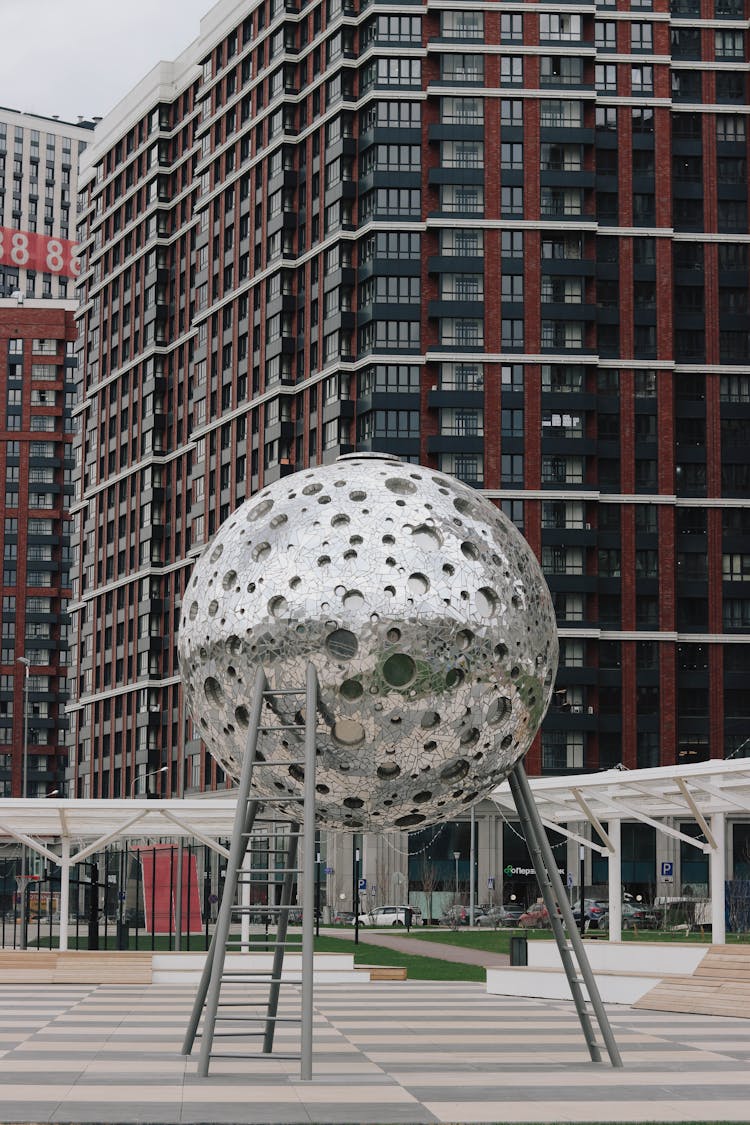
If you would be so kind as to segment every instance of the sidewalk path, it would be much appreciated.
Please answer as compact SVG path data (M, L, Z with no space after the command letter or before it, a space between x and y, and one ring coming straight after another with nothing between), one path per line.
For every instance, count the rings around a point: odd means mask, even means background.
M194 985L15 985L0 981L0 1123L203 1125L425 1125L574 1122L748 1122L750 1104L750 1020L659 1013L607 1005L608 1012L625 1066L620 1070L590 1060L572 1002L493 996L482 983L415 981L320 985L314 993L313 1082L299 1082L299 1062L282 1056L299 1050L299 1023L282 1022L277 1033L277 1057L256 1059L229 1057L259 1050L258 1036L236 1035L221 1048L227 1057L213 1061L208 1079L197 1076L197 1058L179 1053L195 995ZM296 987L282 992L279 1015L294 1020L300 1003ZM388 935L393 942L430 945Z
M460 946L461 930L455 934L457 944L421 940L417 937L397 936L393 933L380 930L372 931L361 928L359 932L359 942L384 947L400 953L430 957L444 961L488 967L504 967L510 964L509 954L497 953Z

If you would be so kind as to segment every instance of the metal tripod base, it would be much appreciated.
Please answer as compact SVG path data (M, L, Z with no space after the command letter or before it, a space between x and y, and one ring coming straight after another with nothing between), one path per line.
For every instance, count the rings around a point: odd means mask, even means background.
M245 1058L272 1057L275 1028L282 1019L278 1014L280 988L285 982L301 986L301 1019L283 1017L283 1021L300 1023L300 1080L312 1079L313 956L314 924L316 722L319 704L317 678L314 666L308 663L305 687L277 693L270 689L262 668L257 672L246 746L237 792L237 804L223 894L216 925L183 1044L182 1054L191 1054L202 1014L203 1022L198 1068L199 1076L207 1076L212 1057ZM304 698L304 726L298 725L298 735L304 735L304 790L302 798L302 863L297 865L300 822L291 824L285 865L272 969L254 974L247 969L234 974L225 972L224 966L233 915L249 908L235 904L238 889L246 875L242 864L250 846L251 833L261 805L265 807L273 800L267 797L259 801L250 795L254 770L275 764L266 756L257 756L259 735L284 729L276 720L267 726L262 719L264 705L274 712L274 695L298 695ZM287 925L295 874L302 894L302 972L299 981L290 981L282 977ZM243 1006L241 1001L220 1002L222 984L233 984L237 987L254 983L269 987L265 1016L223 1015L225 1008ZM212 1053L215 1036L262 1035L262 1051L258 1054ZM232 1030L216 1031L216 1022L234 1024ZM249 1032L233 1029L240 1022L253 1024Z
M568 899L522 763L518 762L508 779L529 853L531 857L574 1002L592 1061L601 1062L601 1049L596 1038L592 1014L598 1024L612 1067L622 1067L622 1062ZM589 998L584 993L584 986Z

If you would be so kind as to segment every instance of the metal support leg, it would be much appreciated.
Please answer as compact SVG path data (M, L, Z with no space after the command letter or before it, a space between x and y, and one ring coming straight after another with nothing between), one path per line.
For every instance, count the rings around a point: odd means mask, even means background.
M181 1053L185 1055L191 1054L201 1016L207 995L217 948L216 939L217 929L215 928L206 956L205 962L182 1048ZM247 838L252 830L259 806L258 801L252 801L248 806L247 815L243 836Z
M585 985L613 1067L622 1067L622 1061L581 939L576 928L571 908L558 872L556 863L532 794L522 762L519 762L509 776L508 780L551 923L552 928L592 1060L598 1062L601 1056L581 985ZM571 952L575 954L580 974L580 979L576 971ZM568 942L563 929L563 922L568 933Z
M214 1033L223 968L230 928L234 896L240 867L249 841L244 829L251 814L248 803L265 687L267 683L263 670L259 668L256 678L246 751L243 760L224 890L215 930L203 975L206 981L204 1022L198 1071L202 1077L207 1076ZM204 983L202 978L185 1042L192 1044L203 1004L201 999Z
M303 898L302 989L300 1078L304 1081L312 1079L312 1053L313 1025L315 899L314 890L315 864L315 820L316 726L318 702L318 687L317 674L313 663L308 663L306 673L305 760L303 819Z
M268 1054L272 1053L280 991L288 924L289 912L287 908L291 903L294 880L294 870L298 853L299 835L299 823L291 823L290 834L286 857L286 864L282 887L279 918L272 967L267 1014L262 1051Z

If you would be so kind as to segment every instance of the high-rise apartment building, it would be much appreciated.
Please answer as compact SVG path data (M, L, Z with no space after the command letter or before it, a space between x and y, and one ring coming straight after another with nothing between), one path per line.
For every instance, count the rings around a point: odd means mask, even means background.
M120 796L168 762L152 784L179 792L178 760L188 790L218 782L182 712L174 636L192 560L235 506L266 483L351 450L386 450L459 476L500 503L538 552L553 592L562 639L556 702L528 759L533 773L692 761L746 751L750 660L750 454L745 433L750 412L748 313L748 14L745 0L636 0L556 5L435 0L395 6L362 0L224 0L205 17L199 37L174 64L161 64L99 125L82 174L81 349L73 660L73 779L78 795Z
M63 792L67 751L66 720L68 632L67 599L70 593L69 508L73 486L71 410L76 393L74 301L0 298L0 464L4 482L0 505L0 541L2 545L2 611L0 653L0 796L43 796Z
M74 289L78 268L75 240L78 161L92 135L93 121L74 124L0 107L0 411L0 458L5 476L2 509L2 644L0 650L0 794L4 796L40 796L63 792L67 750L67 598L69 594L69 505L72 491L71 408L75 392L73 343L76 337Z
M30 298L72 298L78 268L75 240L78 165L81 154L91 139L94 122L81 120L76 124L0 107L0 296L12 297L17 291Z

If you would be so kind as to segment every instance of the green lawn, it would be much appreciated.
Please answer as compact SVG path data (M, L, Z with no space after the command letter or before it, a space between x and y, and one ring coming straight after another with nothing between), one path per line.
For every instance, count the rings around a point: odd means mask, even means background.
M405 954L388 949L383 946L355 942L351 939L320 935L315 941L315 948L317 952L353 954L355 966L372 965L391 965L406 966L408 980L484 981L486 978L485 971L481 966L467 965L441 960L437 958ZM403 935L403 931L399 931L399 937Z

